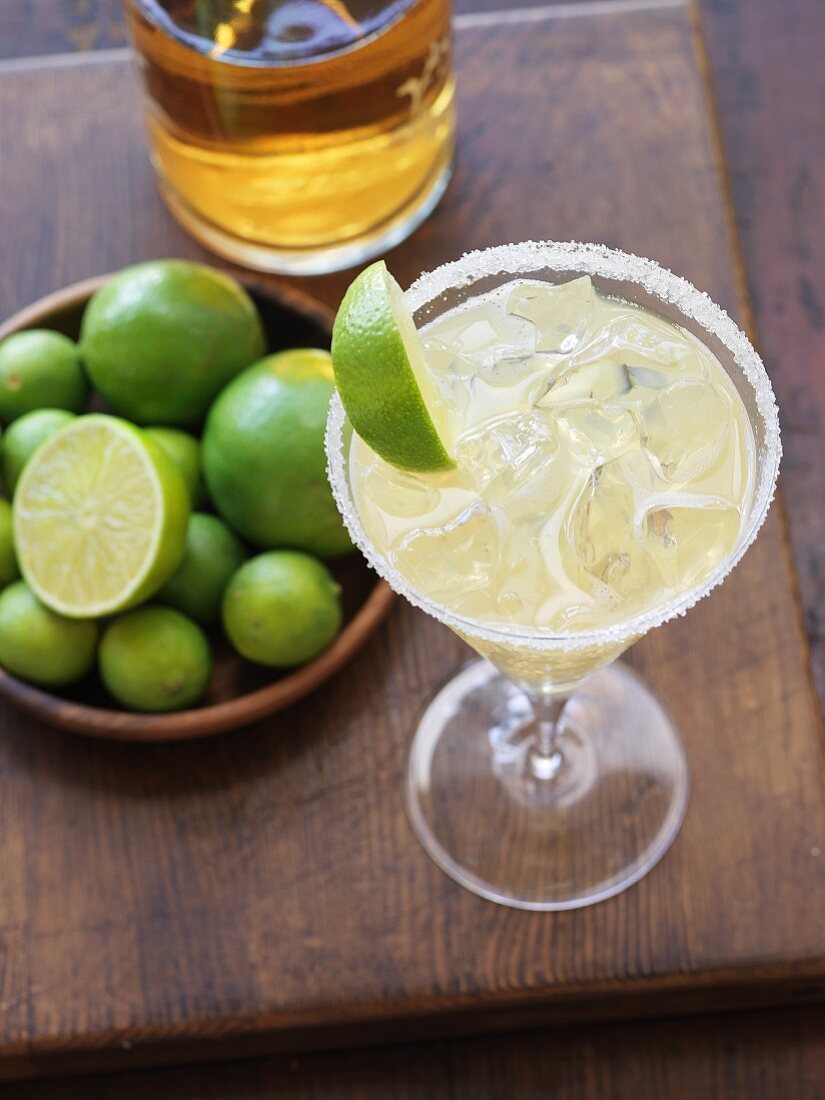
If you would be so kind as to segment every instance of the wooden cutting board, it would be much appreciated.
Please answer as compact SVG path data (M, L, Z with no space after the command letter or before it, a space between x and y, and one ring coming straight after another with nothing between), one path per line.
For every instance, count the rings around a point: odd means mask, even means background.
M469 654L455 636L400 601L385 627L357 660L313 698L259 726L205 743L163 747L97 744L49 730L7 709L0 710L0 1076L227 1056L270 1049L519 1026L536 1020L679 1012L813 997L825 990L825 796L817 722L779 501L753 549L725 585L685 617L642 640L628 658L666 702L684 732L693 774L692 798L682 833L665 859L637 886L610 901L574 913L530 914L497 907L463 891L431 864L410 834L401 801L401 778L410 733L426 701ZM659 9L576 12L464 16L458 26L460 134L456 176L437 214L389 258L401 282L472 247L531 237L596 240L647 254L686 275L742 319L744 309L721 167L687 9L670 3ZM165 214L145 154L135 79L126 57L116 52L77 61L0 65L0 309L3 315L65 283L154 255L205 256ZM335 305L348 278L337 275L301 284Z

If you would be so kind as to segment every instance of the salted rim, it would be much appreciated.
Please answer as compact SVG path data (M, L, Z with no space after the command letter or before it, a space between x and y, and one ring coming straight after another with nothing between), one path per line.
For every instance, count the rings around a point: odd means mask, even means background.
M333 494L350 535L373 569L411 603L461 634L494 644L513 644L536 651L573 651L597 645L625 643L676 617L681 616L725 579L753 542L767 514L775 492L781 454L778 411L772 387L761 360L745 334L707 294L654 261L602 245L575 242L530 241L474 251L420 276L405 294L413 313L449 289L465 287L485 277L506 274L524 276L544 270L571 271L634 283L664 303L668 303L713 335L728 349L754 391L757 408L765 427L765 439L757 456L757 482L748 521L732 554L718 565L705 582L668 603L634 617L597 630L554 633L538 627L489 623L461 616L421 594L375 550L361 523L349 489L343 433L348 420L337 392L332 396L326 430L327 471Z

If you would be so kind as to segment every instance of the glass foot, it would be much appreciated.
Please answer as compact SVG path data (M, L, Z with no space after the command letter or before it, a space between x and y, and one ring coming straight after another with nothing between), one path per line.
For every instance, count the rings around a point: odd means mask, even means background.
M595 673L573 692L563 710L552 753L540 751L535 720L527 696L490 664L482 660L467 667L441 690L425 712L412 744L407 781L407 804L412 825L425 849L447 874L469 890L501 904L532 910L565 910L592 904L624 890L650 870L673 842L684 816L689 792L689 772L680 736L664 708L631 670L617 662Z

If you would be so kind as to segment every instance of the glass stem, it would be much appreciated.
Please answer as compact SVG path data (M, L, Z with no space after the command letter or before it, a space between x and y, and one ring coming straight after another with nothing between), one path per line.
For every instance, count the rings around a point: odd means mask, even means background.
M530 691L528 693L537 728L537 736L530 753L530 768L536 778L546 780L554 778L562 764L562 754L557 744L561 716L569 696L565 694L541 691Z

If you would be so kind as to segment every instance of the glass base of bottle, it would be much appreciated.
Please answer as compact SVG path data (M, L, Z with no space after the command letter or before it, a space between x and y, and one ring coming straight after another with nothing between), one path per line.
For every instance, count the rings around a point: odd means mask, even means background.
M451 178L452 167L449 151L446 165L440 164L425 186L391 218L354 239L332 245L321 245L304 249L286 248L281 249L235 236L202 217L167 179L156 161L155 166L162 195L173 216L195 239L217 254L241 266L268 273L304 276L332 273L362 264L384 253L402 242L425 220L438 204Z
M448 875L467 889L501 904L529 910L564 910L590 905L620 892L639 880L658 862L675 838L684 816L689 794L689 772L680 736L662 705L630 669L617 662L591 675L571 694L562 712L552 751L542 751L529 699L510 681L484 660L470 665L444 687L428 707L414 737L407 779L407 805L412 826L427 852Z

